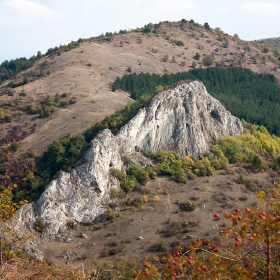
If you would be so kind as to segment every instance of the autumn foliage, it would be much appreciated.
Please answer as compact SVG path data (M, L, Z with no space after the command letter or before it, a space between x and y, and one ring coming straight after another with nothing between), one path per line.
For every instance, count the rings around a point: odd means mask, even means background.
M273 188L268 189L267 193L262 191L257 194L258 207L254 209L247 208L243 210L237 209L225 215L225 219L231 220L231 226L224 230L220 230L219 235L219 240L215 242L208 240L198 238L187 245L184 245L184 240L178 241L178 247L176 251L160 259L154 257L152 261L145 260L142 269L136 271L136 279L244 279L263 279L272 280L280 278L280 260L279 256L280 250L280 210L279 206L280 202L280 183L275 183ZM214 218L220 217L215 213Z

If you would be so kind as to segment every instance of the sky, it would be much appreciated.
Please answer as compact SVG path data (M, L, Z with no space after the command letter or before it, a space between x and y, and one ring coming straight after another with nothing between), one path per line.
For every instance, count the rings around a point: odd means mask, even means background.
M183 18L187 20L191 19L201 24L208 22L211 28L219 27L226 33L231 35L238 34L241 39L250 40L276 37L280 37L280 0L265 0L259 1L237 0L46 0L0 0L0 62L21 57L28 58L40 51L44 53L51 47L67 44L80 38L87 38L97 36L103 33L118 31L122 29L133 29L149 23L158 23L162 21L178 21Z

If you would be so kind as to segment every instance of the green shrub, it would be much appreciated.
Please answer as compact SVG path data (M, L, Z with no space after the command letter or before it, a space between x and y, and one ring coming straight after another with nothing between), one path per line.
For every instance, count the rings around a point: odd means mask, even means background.
M195 56L194 55L194 59L199 60L201 56L198 52L197 52Z
M272 167L274 171L279 172L280 172L280 156L274 160Z
M181 204L181 209L185 211L192 211L196 210L197 206L196 203L190 201L186 201L188 202Z
M26 96L27 95L25 91L22 90L19 94L19 96Z
M178 46L184 46L184 42L180 40L181 41L177 41L174 43Z
M108 257L109 255L109 249L105 249L101 252L101 256L104 257Z
M106 220L110 221L114 221L116 217L116 212L114 211L110 208L108 208L105 214Z
M211 165L211 163L209 159L205 157L198 161L196 161L195 168L195 174L198 176L209 176L214 174L214 169Z
M214 64L215 62L215 58L213 56L209 55L208 55L204 57L203 62L204 66L210 66Z
M15 142L12 142L10 146L11 151L16 152L17 151L19 147L19 143Z
M127 174L134 177L140 184L144 185L148 182L149 178L149 173L145 170L140 167L141 166L135 165L128 170Z
M186 183L187 181L185 171L184 173L183 169L179 169L177 173L175 173L174 178L176 182L181 183Z
M151 157L155 160L157 164L156 167L157 173L163 175L174 175L179 172L180 169L182 169L182 161L180 157L177 153L173 152L165 151L160 151L155 153L151 154Z
M259 169L261 167L262 163L261 159L258 155L254 155L252 162L254 168Z
M121 185L120 185L122 189L126 192L133 190L136 186L137 182L135 178L132 176L127 176L121 183Z
M42 233L45 227L43 222L41 218L37 218L34 223L33 226L34 230L40 233Z
M228 169L229 167L229 163L227 158L216 158L212 160L211 165L217 170L224 169Z
M149 178L152 180L156 179L157 178L157 174L154 167L147 167L146 170L148 173Z
M122 181L126 178L126 175L124 171L114 168L111 168L110 170L110 174L111 174L119 180Z
M249 155L247 150L242 141L237 138L235 138L231 136L226 136L228 137L218 138L216 142L222 152L228 159L230 163L242 162L243 161L248 160ZM215 147L215 150L211 149L212 152L217 154L217 151L219 151L218 147Z
M167 246L165 241L162 237L158 243L153 245L151 249L154 251L161 252L165 252L167 250Z
M26 106L26 109L29 114L36 114L37 112L37 111L34 107L34 105L30 104Z
M69 101L65 100L67 101L60 101L59 106L60 107L67 107L65 106L69 105Z

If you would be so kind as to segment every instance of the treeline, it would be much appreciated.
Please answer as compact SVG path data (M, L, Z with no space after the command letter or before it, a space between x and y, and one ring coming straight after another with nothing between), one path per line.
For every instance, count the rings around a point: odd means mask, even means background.
M33 56L29 59L28 59L24 57L16 59L10 60L11 61L6 60L0 64L0 82L8 79L13 77L15 75L21 71L31 68L34 64L37 59L37 57L35 56Z
M217 99L234 115L251 123L265 126L270 133L280 136L280 88L277 84L275 76L268 74L257 74L248 69L233 67L226 68L216 67L215 68L199 69L193 69L187 72L181 72L173 74L166 74L162 75L145 73L124 75L122 78L117 77L112 86L113 92L119 89L130 92L132 98L137 99L143 94L150 94L154 92L156 88L165 89L171 86L175 86L179 81L194 80L199 80L203 82L208 92Z

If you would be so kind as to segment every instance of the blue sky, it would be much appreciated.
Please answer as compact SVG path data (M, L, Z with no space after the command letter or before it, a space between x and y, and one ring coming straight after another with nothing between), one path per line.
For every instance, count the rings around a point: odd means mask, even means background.
M192 19L201 24L208 22L211 27L219 27L225 32L231 35L237 33L241 39L248 40L273 37L280 37L280 0L266 0L258 1L234 0L114 0L0 0L0 62L24 56L28 58L39 51L45 53L48 48L66 44L74 40L96 36L102 33L118 31L122 29L131 29L143 26L149 22L156 23L166 20L177 21L183 18L188 20Z

